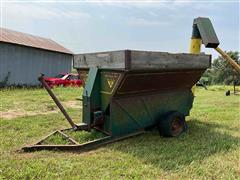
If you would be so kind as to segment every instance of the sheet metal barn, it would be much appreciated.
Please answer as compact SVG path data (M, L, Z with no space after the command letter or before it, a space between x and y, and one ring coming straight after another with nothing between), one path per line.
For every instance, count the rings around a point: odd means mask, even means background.
M73 53L67 49L55 42L50 39L48 39L19 32L13 31L8 29L0 28L0 82L2 82L8 77L7 85L25 85L34 86L39 84L37 78L42 72L47 76L54 76L60 73L67 73L71 72L72 65Z

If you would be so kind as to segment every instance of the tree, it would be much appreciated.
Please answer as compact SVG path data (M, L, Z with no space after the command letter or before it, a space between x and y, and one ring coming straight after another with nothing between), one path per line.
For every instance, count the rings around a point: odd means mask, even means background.
M234 77L236 85L240 85L240 73L235 71L229 63L221 57L219 55L219 57L213 60L211 69L209 69L204 73L203 77L208 78L208 83L206 84L221 84L230 85L234 83ZM236 52L230 51L226 53L231 57L231 58L235 60L236 63L240 64L239 53L240 52L234 51Z

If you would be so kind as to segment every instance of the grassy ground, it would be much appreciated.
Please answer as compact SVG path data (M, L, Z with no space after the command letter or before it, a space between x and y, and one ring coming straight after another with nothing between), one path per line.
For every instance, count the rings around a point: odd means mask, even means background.
M0 179L114 179L180 179L185 178L206 179L238 179L240 176L240 163L239 159L240 155L240 113L240 96L225 96L226 87L219 86L209 87L207 91L201 88L196 89L196 97L191 114L188 118L189 132L178 138L164 138L159 136L157 131L150 132L138 137L115 143L96 150L80 154L76 153L53 152L45 151L30 153L20 153L16 151L24 145L35 142L45 135L57 129L66 127L67 123L52 102L45 91L41 89L24 89L2 90L0 94L1 101L0 138ZM58 88L54 90L67 107L67 109L77 123L81 117L81 108L79 104L72 104L76 97L80 97L82 90L75 88ZM11 116L11 113L16 115Z

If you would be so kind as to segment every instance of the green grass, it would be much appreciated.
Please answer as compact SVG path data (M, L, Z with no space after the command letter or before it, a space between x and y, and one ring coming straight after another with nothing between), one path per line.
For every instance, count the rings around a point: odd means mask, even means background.
M42 89L38 88L34 89L27 89L25 88L21 89L17 89L13 88L11 89L1 89L1 107L0 111L6 111L14 109L17 109L29 111L47 111L57 109L57 108L54 103L51 99L47 92ZM75 101L76 99L77 98L81 96L82 92L82 88L77 88L71 87L65 88L57 87L59 88L54 88L54 92L62 102L71 101Z
M190 179L238 179L240 176L240 163L239 159L240 155L240 96L225 96L225 91L232 87L214 86L206 90L199 88L196 89L196 96L191 114L187 119L188 121L189 131L185 134L177 138L164 138L159 136L157 131L149 132L143 135L108 145L93 151L82 153L56 152L46 151L27 153L21 153L17 151L23 146L35 142L52 131L69 126L60 112L48 114L41 114L29 116L27 115L10 119L1 118L0 123L0 179ZM10 109L22 109L33 112L48 111L47 105L55 107L45 91L41 89L15 89L1 91L0 94L2 104L0 111L4 112ZM63 101L71 101L80 96L81 90L74 88L58 88L54 90ZM81 116L81 110L77 108L68 108L71 116L73 116L75 121L79 123ZM77 135L75 138L82 137ZM77 134L71 134L72 137Z
M93 129L93 130L90 131L92 132L81 131L77 131L67 130L63 132L68 135L70 137L71 137L79 143L85 143L85 142L101 138L105 137L106 135L103 134Z
M67 135L73 139L80 144L83 143L94 140L107 136L102 133L93 129L89 132L85 131L80 131L68 130L64 130L63 133ZM50 136L41 143L42 144L72 144L64 137L60 134L58 133L54 133L54 134Z
M58 133L56 133L52 135L47 138L42 142L40 143L43 144L49 144L47 145L51 144L58 145L58 144L62 145L66 145L73 144L71 143L65 138L60 134Z

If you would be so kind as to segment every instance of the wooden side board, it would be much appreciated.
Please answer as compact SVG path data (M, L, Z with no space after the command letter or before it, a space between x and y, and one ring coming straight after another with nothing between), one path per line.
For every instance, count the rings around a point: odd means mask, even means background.
M94 53L80 54L74 55L74 68L83 68L98 67L106 69L124 69L125 67L125 52L124 50L122 51L116 51L106 52Z
M211 55L201 54L197 55L193 54L179 53L175 54L163 52L140 51L126 50L120 51L114 51L108 52L94 53L82 54L74 55L74 68L82 68L97 67L105 69L115 69L138 70L154 70L187 69L206 69L210 67L211 61Z
M205 69L209 67L210 67L211 61L211 56L209 55L201 54L197 55L191 54L182 53L174 54L163 52L156 52L136 51L131 51L131 69L137 70L141 70L143 69L147 70L168 69Z

